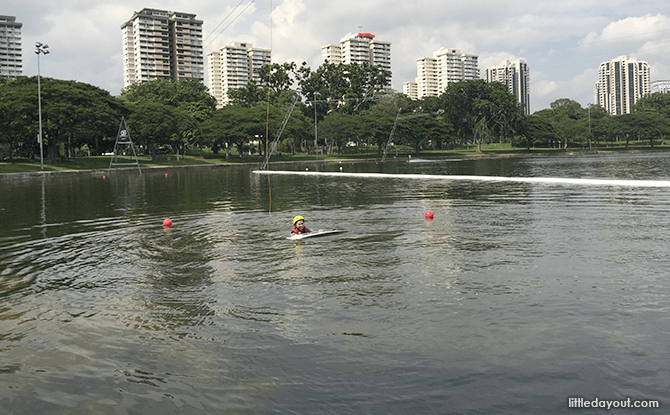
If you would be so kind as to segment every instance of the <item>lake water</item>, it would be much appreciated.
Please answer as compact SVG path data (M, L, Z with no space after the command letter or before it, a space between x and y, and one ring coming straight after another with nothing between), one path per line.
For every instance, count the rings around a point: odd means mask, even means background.
M670 382L670 259L670 186L670 153L558 157L372 162L270 165L272 170L542 178L608 179L610 184L453 180L350 176L257 174L251 166L136 173L114 172L110 175L0 181L0 406L5 414L454 414L668 413ZM660 409L569 409L569 398L608 400L660 401ZM293 215L305 215L308 228L345 229L346 233L298 242L287 240ZM617 180L657 181L659 186L645 187ZM175 223L170 230L161 226L167 216ZM435 212L432 222L423 217L427 210Z

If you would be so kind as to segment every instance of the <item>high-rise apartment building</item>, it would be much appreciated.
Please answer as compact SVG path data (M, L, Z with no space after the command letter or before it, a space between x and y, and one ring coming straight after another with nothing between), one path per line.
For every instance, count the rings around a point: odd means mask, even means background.
M654 81L650 82L650 93L657 93L670 94L670 80L656 80L658 81Z
M134 83L146 82L161 78L176 80L194 78L204 82L204 58L202 40L202 29L203 21L197 20L195 14L184 13L145 8L139 12L135 12L131 19L121 26L123 39L124 79L125 88Z
M516 60L514 61L504 61L496 66L491 66L486 69L486 82L500 82L507 86L508 90L516 97L517 101L524 111L526 115L530 115L530 75L528 66L524 60Z
M417 83L415 82L404 82L403 85L403 94L407 95L409 98L414 100L418 99Z
M391 71L391 43L375 39L375 35L368 33L350 33L341 39L339 44L333 44L322 46L322 55L324 62L330 62L336 64L366 64L376 66L386 70Z
M217 102L219 108L230 103L228 91L246 87L248 82L252 81L258 85L264 85L265 80L261 79L257 72L263 65L271 64L271 50L267 49L254 48L251 43L232 42L216 51L208 53L208 66L209 72L208 83L210 92Z
M445 91L451 83L467 80L472 80L479 79L480 75L478 64L478 55L465 54L458 50L441 48L434 53L432 57L425 57L417 59L417 76L414 82L407 82L403 84L403 89L411 92L416 91L416 95L411 95L406 93L411 99L417 99L429 96L437 96Z
M16 18L13 16L0 15L0 78L16 78L23 75L22 64L22 48L21 33L22 23L16 22Z
M599 105L612 115L626 114L630 113L634 104L640 99L650 93L650 67L647 62L641 61L625 56L619 56L618 58L601 63L599 70L599 78L594 87L594 100L595 104Z

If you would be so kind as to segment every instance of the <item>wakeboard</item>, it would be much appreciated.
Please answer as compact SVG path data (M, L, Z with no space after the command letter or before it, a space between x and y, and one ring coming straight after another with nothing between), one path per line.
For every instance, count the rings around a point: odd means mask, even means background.
M339 229L335 230L313 231L312 232L301 234L294 234L288 237L287 238L287 239L292 240L299 240L307 238L314 237L329 235L345 232L345 230L342 230Z

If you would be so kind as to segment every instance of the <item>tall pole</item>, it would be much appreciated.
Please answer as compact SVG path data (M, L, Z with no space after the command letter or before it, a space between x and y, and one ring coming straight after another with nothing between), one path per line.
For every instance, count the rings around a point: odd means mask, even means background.
M314 113L315 133L315 148L316 158L318 161L318 140L317 121L317 114L316 99L316 95L321 95L320 93L316 92L314 94Z
M43 169L43 150L42 129L42 125L41 102L41 94L40 71L40 55L39 50L37 52L36 50L38 62L38 102L39 124L39 132L38 139L40 147L40 165L42 171Z
M38 103L39 131L39 135L38 139L40 146L40 165L42 171L43 169L43 147L42 124L41 99L41 92L40 69L40 54L49 54L48 45L38 42L35 44L36 48L35 53L37 54L38 64Z

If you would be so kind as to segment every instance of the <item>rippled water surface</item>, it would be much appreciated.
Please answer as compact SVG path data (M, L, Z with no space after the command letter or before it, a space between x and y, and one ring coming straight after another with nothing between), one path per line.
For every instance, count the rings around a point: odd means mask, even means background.
M625 186L351 177L258 175L252 166L138 174L114 172L107 178L89 176L0 181L0 408L7 414L292 414L541 414L570 413L567 398L659 400L660 410L611 410L607 413L666 413L670 383L670 290L668 248L670 241L670 188ZM272 169L417 174L653 180L670 181L670 154L630 154L547 158L460 160L278 165ZM285 239L295 214L306 216L308 228L346 229L342 234L296 242ZM175 223L171 230L161 228L166 216ZM426 210L434 211L434 221L424 219Z

